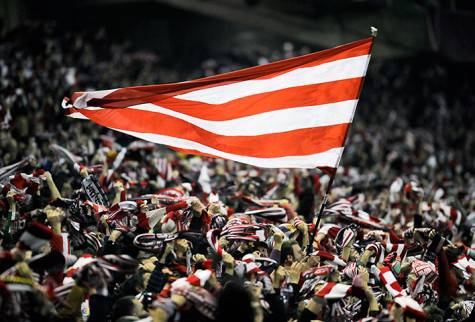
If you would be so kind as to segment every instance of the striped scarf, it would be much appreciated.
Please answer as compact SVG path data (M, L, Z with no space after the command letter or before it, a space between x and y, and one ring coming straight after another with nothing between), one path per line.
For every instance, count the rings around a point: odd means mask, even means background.
M368 250L374 252L373 256L371 256L368 262L371 264L381 263L384 261L385 255L385 247L379 242L375 242L366 246L365 250Z
M405 258L407 253L407 245L403 243L395 243L393 244L388 238L385 245L386 245L385 249L388 254L394 252L395 252L397 256L401 258L401 260L402 262Z
M311 254L312 256L316 256L320 257L320 261L322 261L327 264L338 268L339 267L344 267L348 264L346 262L337 256L329 252L320 250Z
M178 233L156 233L158 234L150 233L146 233L144 234L140 234L135 237L133 243L136 247L143 251L156 252L160 251L165 243L175 239L178 237Z
M329 300L333 300L340 299L346 296L350 293L351 285L333 282L326 282L320 290L315 293L316 298L317 297L322 298Z
M220 230L218 229L212 229L208 231L206 235L206 238L210 246L217 255L221 257L223 253L223 250L219 244L219 240Z
M253 210L246 211L245 214L249 216L252 216L267 220L278 222L286 222L287 220L287 215L285 209L283 208L271 207L273 208L265 208Z
M390 268L386 266L383 266L379 268L374 265L371 268L371 272L375 275L384 286L388 292L392 297L406 296L407 295L398 282L392 272Z

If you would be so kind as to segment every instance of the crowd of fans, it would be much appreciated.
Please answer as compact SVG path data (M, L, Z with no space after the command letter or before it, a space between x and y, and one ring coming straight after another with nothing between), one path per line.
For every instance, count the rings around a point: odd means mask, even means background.
M228 161L174 153L161 147L102 129L88 122L66 119L59 105L62 98L78 90L101 89L169 82L210 75L306 53L308 49L297 50L288 42L279 50L237 51L203 62L198 70L179 71L162 64L157 53L131 50L130 45L111 42L105 30L91 32L67 31L52 24L29 23L8 35L0 44L0 301L1 321L306 321L474 321L475 251L472 227L475 223L475 134L470 129L475 117L469 110L475 103L475 95L470 92L471 79L461 69L444 63L412 60L379 62L371 65L347 147L319 227L315 228L315 218L330 178L317 170L291 169L259 169ZM456 83L452 69L462 74Z

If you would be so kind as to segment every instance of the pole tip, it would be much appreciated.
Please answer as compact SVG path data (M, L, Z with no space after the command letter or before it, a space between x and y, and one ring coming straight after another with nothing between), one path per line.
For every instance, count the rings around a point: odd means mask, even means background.
M377 37L378 31L378 29L376 27L372 26L370 28L372 38L373 37Z

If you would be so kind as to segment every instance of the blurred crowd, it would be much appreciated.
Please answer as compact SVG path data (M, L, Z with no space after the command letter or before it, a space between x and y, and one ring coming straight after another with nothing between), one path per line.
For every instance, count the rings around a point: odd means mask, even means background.
M76 91L182 81L292 57L310 51L286 42L281 49L236 50L202 62L195 70L178 70L164 63L156 52L134 50L130 44L112 40L104 29L83 32L56 27L55 23L28 23L6 36L0 43L0 320L19 321L315 321L475 321L475 241L472 228L475 224L475 133L471 129L475 116L471 111L475 100L468 68L439 60L419 59L389 60L370 64L370 68L340 168L337 172L319 227L314 222L330 177L316 169L259 169L229 161L182 154L101 128L89 122L66 119L60 105L61 99Z

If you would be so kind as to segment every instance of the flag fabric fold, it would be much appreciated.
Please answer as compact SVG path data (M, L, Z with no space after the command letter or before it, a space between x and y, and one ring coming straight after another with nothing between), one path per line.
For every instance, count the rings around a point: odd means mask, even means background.
M362 84L369 62L373 37L330 49L273 63L200 79L178 83L158 85L140 86L107 90L74 93L71 99L65 99L62 105L70 117L90 120L102 126L152 142L165 145L182 152L228 159L260 167L275 168L336 168L342 153L348 129L353 119Z

